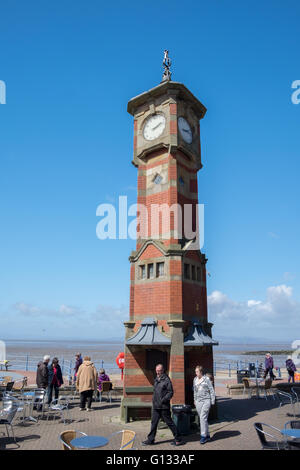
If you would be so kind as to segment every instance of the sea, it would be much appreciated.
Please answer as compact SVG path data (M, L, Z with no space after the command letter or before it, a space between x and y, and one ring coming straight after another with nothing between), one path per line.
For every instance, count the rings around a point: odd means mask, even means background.
M103 341L87 340L10 340L5 340L6 346L6 355L14 370L35 370L38 362L42 359L44 355L48 354L52 357L58 357L65 370L71 372L74 366L75 358L75 353L80 353L84 356L90 356L92 360L98 368L102 367L111 373L118 370L116 359L117 355L124 350L124 342L120 340ZM249 363L264 363L264 354L258 355L253 354L254 351L291 351L291 343L271 342L248 343L228 342L225 341L214 347L214 364L216 370L227 370L230 366L231 370L238 368L246 368ZM285 368L285 362L288 354L273 355L275 367Z

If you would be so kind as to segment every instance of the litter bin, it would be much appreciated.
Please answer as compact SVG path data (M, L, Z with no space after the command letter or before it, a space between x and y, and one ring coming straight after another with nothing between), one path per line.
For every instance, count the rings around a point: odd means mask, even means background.
M176 426L180 435L184 435L189 434L190 430L190 416L192 412L192 407L189 405L173 405L172 408L173 419Z
M249 371L246 369L242 369L237 371L237 382L238 384L242 384L242 379L245 378L249 377Z
M250 377L256 377L256 367L255 363L249 363L248 367L249 371L249 373Z

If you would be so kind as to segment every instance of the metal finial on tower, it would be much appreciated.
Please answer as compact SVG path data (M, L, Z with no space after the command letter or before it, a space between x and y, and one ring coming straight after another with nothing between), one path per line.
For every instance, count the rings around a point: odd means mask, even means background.
M171 73L170 69L171 65L171 60L168 55L169 51L168 50L164 50L164 55L163 64L164 70L162 80L162 82L171 80Z

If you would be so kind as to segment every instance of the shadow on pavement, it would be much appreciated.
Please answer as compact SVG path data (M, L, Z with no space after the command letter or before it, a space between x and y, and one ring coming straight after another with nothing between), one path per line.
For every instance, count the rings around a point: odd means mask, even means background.
M12 444L16 447L11 448L10 446L9 449L10 450L18 449L19 448L21 443L30 440L36 440L41 438L41 436L39 435L28 435L26 436L16 437L16 439L17 443L15 443L12 437L8 437L6 436L1 438L0 441L0 450L4 450L6 449L8 444Z
M216 424L220 422L234 421L239 420L237 421L247 420L254 417L260 412L269 410L278 409L278 415L294 416L290 405L284 405L279 411L279 401L270 397L266 400L265 398L258 399L254 398L241 398L221 397L217 399L218 405L218 420L210 422L212 424Z

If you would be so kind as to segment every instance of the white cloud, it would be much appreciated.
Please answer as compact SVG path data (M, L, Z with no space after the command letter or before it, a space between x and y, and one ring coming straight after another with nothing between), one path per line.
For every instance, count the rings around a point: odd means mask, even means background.
M261 304L263 302L254 300L248 300L247 303L248 307L250 307Z
M214 291L208 298L209 319L214 322L219 332L225 331L227 333L233 330L244 334L250 330L257 331L263 328L277 329L279 333L281 329L288 329L292 332L294 327L299 324L300 312L300 303L293 299L293 292L292 287L283 284L276 286L272 286L267 289L265 300L255 300L251 299L243 302L239 302L231 299L225 294L219 291Z
M66 315L73 315L73 316L82 314L83 312L80 308L63 304L59 307L59 312Z
M286 282L294 280L296 276L293 273L289 272L284 272L283 277L284 281L286 281Z
M55 337L58 333L67 337L76 337L81 336L87 338L93 338L97 337L106 339L113 338L122 338L125 332L123 322L129 318L128 308L124 306L118 307L107 305L99 305L91 312L85 311L79 307L66 304L62 304L57 308L44 308L23 302L18 302L12 306L11 315L7 315L7 325L11 323L11 318L15 320L17 315L19 325L24 325L23 329L24 333L33 326L42 328L46 327L48 335ZM56 330L59 325L59 332Z
M281 237L279 235L273 232L268 232L268 234L271 238L275 239L279 239Z
M23 302L18 302L13 306L15 310L25 315L39 315L41 312L39 308L30 304L27 304Z

